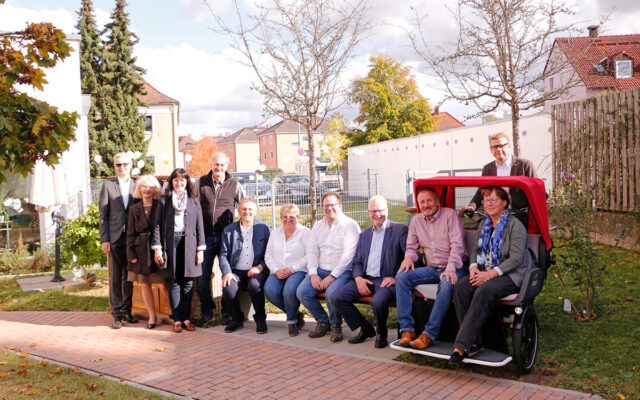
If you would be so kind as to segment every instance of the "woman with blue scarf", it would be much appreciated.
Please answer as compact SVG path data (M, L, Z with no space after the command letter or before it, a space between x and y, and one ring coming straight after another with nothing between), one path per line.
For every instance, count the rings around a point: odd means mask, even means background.
M454 349L448 361L453 364L459 363L466 357L470 357L482 351L481 330L493 307L495 300L519 291L525 272L532 263L531 257L526 248L526 229L518 219L509 214L508 209L510 202L509 195L502 187L490 186L482 190L484 209L488 216L478 228L478 246L471 250L469 274L455 285L454 300L460 327L454 343Z

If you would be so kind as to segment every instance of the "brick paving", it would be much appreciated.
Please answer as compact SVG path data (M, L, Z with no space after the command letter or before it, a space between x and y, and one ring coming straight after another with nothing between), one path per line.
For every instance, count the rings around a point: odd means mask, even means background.
M575 399L600 398L592 395L462 372L450 371L324 350L261 340L257 338L221 333L219 329L199 329L194 332L173 333L167 324L147 331L143 322L117 330L110 329L111 315L100 312L0 312L0 346L14 347L31 355L67 364L180 396L202 399L299 399L326 397L345 399L394 399L404 398L427 399Z

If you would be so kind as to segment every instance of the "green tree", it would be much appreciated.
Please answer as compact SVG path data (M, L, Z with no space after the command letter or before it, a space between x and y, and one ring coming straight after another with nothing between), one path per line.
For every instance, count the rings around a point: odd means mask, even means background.
M136 36L129 29L129 20L128 15L125 11L126 4L125 0L117 0L115 9L111 15L111 22L104 27L108 37L105 46L104 60L98 78L99 85L95 103L97 116L94 135L90 140L91 154L101 154L103 161L101 169L103 175L115 175L112 163L114 154L125 151L131 151L146 154L148 147L148 140L144 137L145 126L144 119L138 112L138 107L145 106L136 96L145 94L143 77L144 69L136 65L136 59L133 55L133 49L138 40ZM146 173L153 172L151 161L145 158L145 166L141 172ZM92 161L92 174L97 176L97 165Z
M345 118L341 114L337 113L331 117L327 131L321 144L323 150L322 155L322 159L329 162L328 169L331 170L338 170L347 156L347 149L350 144L348 129L345 122Z
M77 113L59 112L57 108L19 91L15 85L26 85L42 91L47 82L43 69L53 67L60 61L69 56L71 49L65 40L66 35L49 23L28 24L24 30L13 32L0 32L0 183L6 181L6 172L14 172L25 176L33 170L36 162L41 159L48 165L57 164L62 153L69 148L70 142L75 140L75 129L78 117ZM1 5L5 0L0 0Z
M392 57L384 56L371 56L370 61L370 70L366 77L353 80L351 91L351 100L360 105L360 113L356 119L358 123L364 124L364 130L355 130L351 138L353 145L379 142L391 139L413 136L419 134L433 132L434 122L428 100L419 93L415 79L410 73L410 70Z

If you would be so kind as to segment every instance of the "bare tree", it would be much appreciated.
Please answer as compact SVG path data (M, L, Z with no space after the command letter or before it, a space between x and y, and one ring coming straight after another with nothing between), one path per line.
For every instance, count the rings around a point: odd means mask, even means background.
M571 24L562 24L559 20L574 13L565 0L458 0L456 9L451 11L456 21L458 32L457 41L441 47L436 51L429 45L425 30L426 25L416 10L415 30L408 35L415 50L429 67L430 71L442 81L447 93L447 98L475 105L479 111L470 118L493 112L503 103L511 109L514 153L519 156L519 112L543 106L545 101L557 98L579 82L574 75L551 90L543 91L544 79L565 70L570 60L546 64L555 37L561 34L569 34L576 31Z
M241 53L241 62L252 67L258 78L253 88L263 95L265 111L269 115L285 115L306 127L309 149L310 197L312 221L316 220L316 203L315 148L312 133L318 130L327 117L345 101L346 86L340 78L341 73L352 56L355 47L364 37L368 28L367 12L368 8L366 0L307 0L303 1L269 0L255 4L255 12L250 13L241 11L238 1L234 0L237 23L232 27L215 14L208 0L206 0L220 31L234 38L234 47Z

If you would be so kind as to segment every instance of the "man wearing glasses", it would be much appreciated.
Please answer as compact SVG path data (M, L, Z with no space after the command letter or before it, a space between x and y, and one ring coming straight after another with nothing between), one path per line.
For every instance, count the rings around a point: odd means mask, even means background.
M353 331L360 328L358 335L349 339L348 343L355 344L364 342L368 338L376 336L374 347L383 348L388 345L387 322L389 310L389 305L395 298L395 276L404 257L407 239L408 226L388 220L388 205L384 197L376 195L369 200L368 211L373 226L366 229L360 234L355 256L351 264L354 278L335 291L330 299ZM352 302L363 296L372 296L370 303L376 319L376 329L371 325L362 315Z
M339 194L331 191L322 196L324 218L314 224L307 244L308 274L299 286L296 293L299 300L311 313L317 322L315 329L308 334L310 338L320 338L331 330L331 342L337 342L342 340L342 316L331 301L331 295L351 278L351 261L355 253L360 231L359 224L343 213ZM321 291L325 291L325 298L329 312L328 316L316 296Z
M131 163L131 157L126 153L119 153L114 156L114 165L117 175L114 179L105 180L101 189L99 202L100 220L100 238L102 249L109 256L109 272L110 276L109 297L110 306L113 317L112 329L122 329L122 320L133 324L139 321L131 316L133 283L127 280L126 233L126 226L128 219L128 209L135 201L133 195L135 184L134 180L130 177Z
M503 131L489 136L490 150L496 161L485 165L482 170L482 176L516 176L537 177L532 161L517 157L511 155L511 148L508 136ZM528 202L526 197L522 191L518 188L509 188L512 209L519 210L528 207ZM481 187L479 188L470 202L468 206L464 207L458 212L461 217L466 210L475 211L482 203Z

